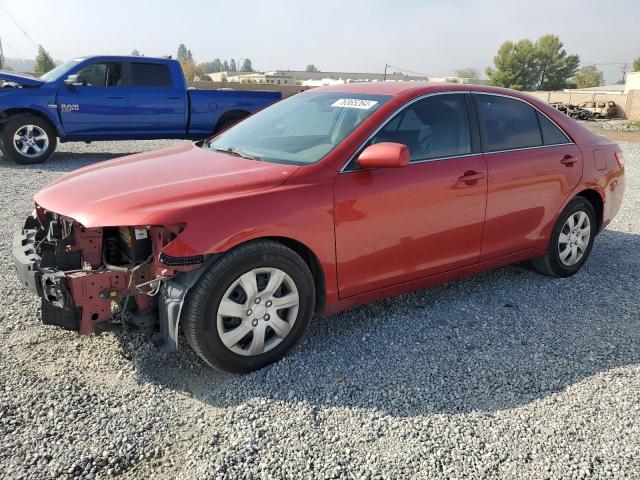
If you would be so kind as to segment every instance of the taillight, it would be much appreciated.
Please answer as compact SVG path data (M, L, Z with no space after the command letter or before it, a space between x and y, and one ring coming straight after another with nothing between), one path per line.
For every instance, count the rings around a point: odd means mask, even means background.
M615 152L615 156L616 160L620 167L623 167L624 165L624 153L620 150L619 150Z

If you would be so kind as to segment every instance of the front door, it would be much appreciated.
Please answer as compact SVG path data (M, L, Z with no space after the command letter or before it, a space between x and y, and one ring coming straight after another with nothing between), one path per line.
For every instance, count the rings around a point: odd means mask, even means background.
M370 170L359 169L355 160L335 179L335 223L339 292L343 298L439 273L474 263L479 258L485 212L487 171L484 160L472 145L470 123L465 94L446 94L426 97L408 106L393 118L370 140L369 144L389 141L406 144L411 151L411 162L407 167Z
M78 72L82 85L74 86L61 83L58 94L57 104L61 119L67 136L79 138L97 136L104 137L126 135L129 131L129 119L127 89L124 85L123 78L122 64L118 62L96 62L84 68Z

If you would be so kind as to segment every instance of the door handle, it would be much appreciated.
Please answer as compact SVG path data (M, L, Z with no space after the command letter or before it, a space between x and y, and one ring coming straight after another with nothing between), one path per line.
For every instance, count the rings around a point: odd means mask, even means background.
M178 100L181 99L181 96L167 96L166 99L174 99Z
M458 178L458 181L467 183L468 184L472 184L472 182L476 182L484 178L484 173L471 170L466 172L464 172L466 173L462 176Z
M110 99L123 99L124 97L124 95L108 95L107 98Z
M577 158L570 155L565 155L563 159L559 162L568 167L574 166L573 165L578 162Z

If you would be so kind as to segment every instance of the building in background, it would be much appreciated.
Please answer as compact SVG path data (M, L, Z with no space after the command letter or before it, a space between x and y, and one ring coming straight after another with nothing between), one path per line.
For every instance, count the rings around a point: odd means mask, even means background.
M213 81L222 81L248 83L265 83L270 85L314 87L357 82L394 81L429 81L439 83L468 83L485 84L487 80L461 78L453 76L449 77L434 77L406 75L401 73L377 73L335 72L313 72L289 70L275 70L263 72L220 72L208 74Z

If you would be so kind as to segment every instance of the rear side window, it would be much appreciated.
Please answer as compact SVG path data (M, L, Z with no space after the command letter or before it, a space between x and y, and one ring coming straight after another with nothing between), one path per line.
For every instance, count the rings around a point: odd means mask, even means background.
M483 149L486 152L542 146L542 138L535 109L522 101L499 96L479 94L474 96L477 100Z
M168 66L164 64L136 62L138 63L131 63L132 85L134 87L172 87L172 81L170 71Z
M537 113L543 140L544 145L553 145L569 143L568 137L552 122L545 116L537 111Z
M386 142L395 142L409 146L412 161L449 157L467 154L471 154L471 138L469 117L464 94L448 94L428 97L414 103L400 112L379 131L372 139L370 144Z

